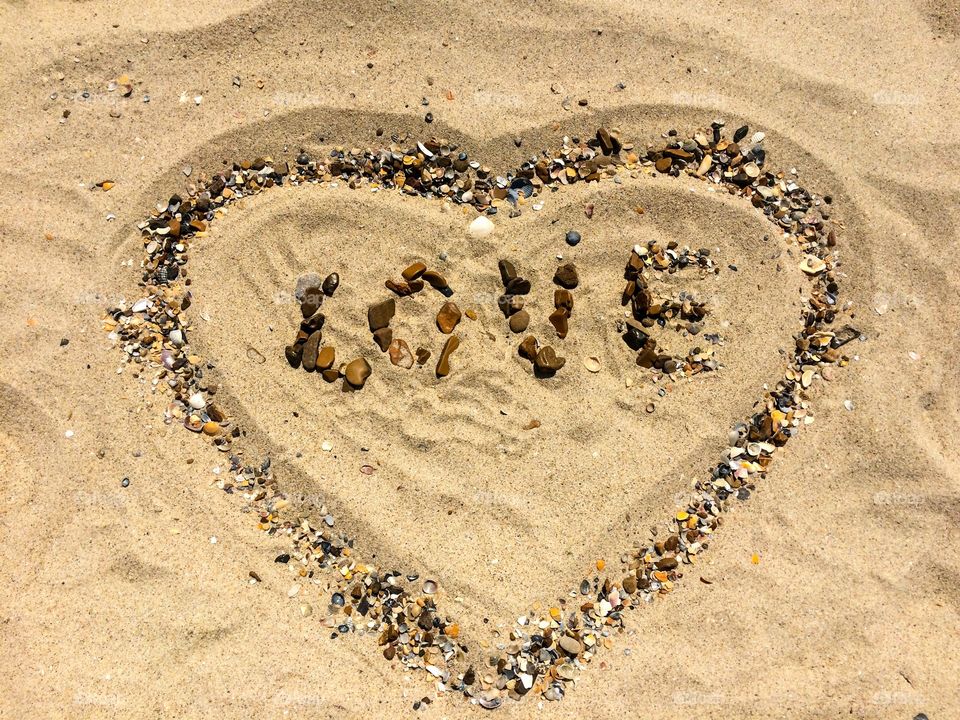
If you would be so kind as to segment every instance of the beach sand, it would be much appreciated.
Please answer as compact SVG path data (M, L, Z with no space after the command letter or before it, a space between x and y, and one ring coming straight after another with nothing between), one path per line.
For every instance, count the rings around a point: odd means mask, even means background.
M330 637L321 612L301 618L288 567L273 561L290 543L260 532L240 502L212 486L225 455L162 416L168 400L153 393L100 328L106 306L137 299L142 242L136 226L156 203L235 160L381 145L394 136L450 138L498 174L603 124L642 144L671 128L688 134L717 118L763 132L770 165L797 172L805 188L831 197L850 321L867 339L849 346L856 359L810 390L815 421L784 449L750 501L737 507L675 592L628 616L626 632L591 663L561 703L509 702L501 712L511 717L625 714L645 718L947 718L959 715L960 558L958 299L960 14L950 4L896 2L880 10L864 6L641 4L235 3L229 9L147 1L128 7L96 0L83 3L9 3L0 8L0 152L0 315L0 441L8 492L0 516L0 698L1 717L406 717L423 696L423 717L464 717L485 711L384 659L370 636ZM490 238L468 236L475 211L391 192L315 186L275 189L236 204L191 254L193 348L211 362L218 400L247 431L246 446L272 458L279 483L305 508L327 507L367 559L440 581L445 604L482 658L534 604L547 607L603 559L612 564L672 514L721 453L729 430L782 375L800 320L805 277L770 225L749 203L689 180L643 177L545 192L542 211L497 218ZM632 244L654 239L707 248L721 272L701 279L693 270L655 281L662 294L692 291L712 308L703 332L723 334L722 371L679 381L662 397L615 330L623 267ZM432 370L443 340L433 321L443 299L433 291L397 301L396 335L434 352L424 368L393 367L370 341L365 308L389 295L382 282L418 258L444 272L463 311L451 376L438 381ZM553 343L568 365L551 380L534 379L496 305L498 258L509 258L531 282L531 331L546 340L558 253L581 271L569 338ZM363 391L350 393L287 366L282 354L301 317L291 296L299 274L339 272L343 286L325 303L326 337L342 359L366 356L374 372ZM663 329L662 344L681 355L697 342ZM107 86L124 74L134 86L129 98ZM576 248L562 242L570 227L584 235ZM592 355L602 363L594 375L582 363Z

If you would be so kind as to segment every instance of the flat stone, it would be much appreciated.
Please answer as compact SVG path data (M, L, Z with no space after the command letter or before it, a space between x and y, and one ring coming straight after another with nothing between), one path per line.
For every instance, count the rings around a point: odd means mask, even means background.
M440 355L436 369L436 376L439 378L446 377L450 372L450 356L459 346L460 342L458 336L452 335L446 341Z
M393 338L393 333L392 329L388 327L377 329L373 334L374 340L382 352L385 352L391 343Z
M573 289L577 287L579 280L576 267L572 262L559 266L554 276L554 282L566 289Z
M317 355L316 366L318 370L326 370L332 367L335 361L335 348L332 346L324 346Z
M414 362L414 357L407 343L401 339L394 339L388 348L389 356L392 364L401 368L408 369L412 367Z
M427 349L422 347L418 347L416 351L416 360L418 365L424 365L431 356L431 351Z
M374 332L389 325L390 320L394 317L396 308L395 299L391 298L370 306L368 310L368 320L370 331Z
M577 656L583 649L582 644L576 639L567 635L563 635L558 642L559 647L565 652L573 656Z
M521 309L510 316L509 323L510 330L515 333L520 333L525 331L529 325L530 321L529 313L525 310Z
M437 325L441 332L445 334L451 334L462 318L461 311L455 303L448 301L443 305L438 313L436 320Z
M428 270L422 274L421 279L428 283L435 289L441 292L449 288L448 282L444 276L438 272L433 270Z
M419 261L410 265L401 272L403 279L409 281L419 278L427 269L424 263Z
M302 360L303 367L307 372L312 372L316 369L316 365L318 354L319 345L323 336L320 331L312 333L303 347Z
M371 373L371 367L365 358L357 358L346 365L343 371L343 375L348 383L355 388L362 388Z

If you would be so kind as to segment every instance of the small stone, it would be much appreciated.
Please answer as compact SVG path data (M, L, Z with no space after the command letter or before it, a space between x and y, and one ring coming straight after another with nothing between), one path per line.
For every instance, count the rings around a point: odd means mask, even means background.
M511 315L509 322L509 327L512 332L516 333L520 333L525 331L529 325L530 319L529 313L526 310L522 309Z
M539 350L534 361L535 369L539 372L545 375L551 375L555 373L563 367L565 363L565 358L557 356L555 350L550 346L545 346Z
M295 345L289 345L285 347L284 352L286 358L291 367L295 369L300 367L302 360L302 355L303 345L297 344Z
M325 295L329 297L333 296L333 295L339 286L340 280L339 275L335 272L328 275L324 280L322 284L322 290Z
M448 301L443 305L438 313L436 320L437 325L441 332L445 334L451 334L461 319L462 315L460 310L455 303Z
M503 285L506 287L514 278L518 277L517 271L514 265L510 261L502 259L498 263L498 267Z
M368 321L371 332L387 327L395 314L396 307L394 298L391 298L370 306L368 310Z
M317 287L322 285L322 279L317 273L311 272L300 276L297 280L294 296L298 301L302 302L308 289Z
M299 610L302 617L308 617L312 615L313 610L311 605L307 603L304 603L299 606Z
M564 288L556 288L554 294L554 300L555 308L562 308L567 311L568 315L572 313L573 305L573 296L571 292Z
M316 368L321 371L326 370L332 367L335 361L335 348L332 346L326 346L319 351L316 362Z
M577 656L583 649L582 644L576 639L567 635L563 635L558 642L559 647L567 653L573 656Z
M309 318L315 314L319 309L322 303L323 297L320 288L314 287L310 287L305 290L303 296L301 304L301 312L304 319Z
M322 335L320 331L316 331L310 335L303 347L302 358L302 364L305 371L312 372L315 370L319 351L319 345L321 341Z
M418 365L424 365L431 356L431 351L427 349L422 347L418 347L416 351L416 360Z
M422 274L421 278L435 289L442 292L449 289L448 283L445 277L437 271L432 270L428 270Z
M661 173L667 173L670 169L672 165L672 158L668 157L664 157L656 161L655 166L656 170Z
M506 295L525 295L530 293L532 287L530 281L519 277L515 277L506 285L505 292Z
M577 287L579 280L576 267L573 263L567 263L558 268L554 276L554 282L567 289L573 289Z
M406 369L412 368L414 362L414 358L407 343L401 339L394 339L388 348L389 357L393 365Z
M427 270L426 265L422 262L415 262L401 272L403 278L408 281L414 280L420 277Z
M569 312L564 308L557 308L549 317L549 321L554 327L557 333L558 338L563 339L568 335L568 324Z
M343 372L346 381L353 387L358 389L363 387L371 372L371 367L365 358L357 358L346 365Z
M478 239L488 237L494 232L495 226L493 222L485 215L480 215L472 221L468 227L468 232L471 237Z
M518 352L520 356L532 362L535 361L539 349L539 345L534 335L527 335L521 342L518 349Z
M450 372L450 356L459 346L460 342L458 336L452 335L446 341L440 355L436 369L436 377L441 378L446 377Z
M566 243L572 247L578 245L582 239L580 233L575 230L568 230L565 236Z
M382 352L386 352L393 339L393 332L391 328L387 327L376 330L373 334L374 340Z

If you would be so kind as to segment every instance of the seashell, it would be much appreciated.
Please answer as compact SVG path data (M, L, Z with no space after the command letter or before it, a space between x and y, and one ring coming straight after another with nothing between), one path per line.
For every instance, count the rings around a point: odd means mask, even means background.
M493 233L495 226L493 222L488 217L481 215L472 221L468 227L468 232L470 236L478 239L487 237Z

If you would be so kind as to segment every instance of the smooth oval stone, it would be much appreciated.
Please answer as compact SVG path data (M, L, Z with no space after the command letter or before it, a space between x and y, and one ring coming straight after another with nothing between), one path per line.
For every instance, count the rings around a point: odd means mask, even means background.
M462 318L461 311L455 303L448 301L443 305L438 313L436 320L437 325L441 332L445 334L451 334Z
M335 361L335 348L332 346L326 346L321 349L316 360L316 367L321 370L326 370L332 367Z
M567 289L573 289L577 287L579 280L576 267L572 262L559 266L554 276L554 282Z
M353 387L358 389L363 387L371 372L371 367L365 358L357 358L348 363L344 369L343 374L347 382Z
M325 382L331 383L339 379L340 375L339 370L332 368L321 371L321 375Z
M579 655L583 648L582 644L577 640L570 636L566 635L561 637L558 643L561 649L562 649L569 654L574 656Z
M512 315L509 320L509 326L511 331L515 333L520 333L525 331L529 325L530 319L529 313L525 310L521 309Z
M339 275L335 272L328 275L324 280L322 284L322 290L325 295L332 296L339 286L340 280Z
M575 246L580 243L581 239L581 234L575 230L569 230L565 236L565 240L569 246Z
M420 278L429 284L435 289L442 291L449 287L447 281L443 275L436 271L432 270L428 270L422 274Z
M450 371L450 367L449 360L451 355L459 346L460 342L458 336L452 335L447 340L441 352L436 369L436 376L439 378L446 377Z
M672 165L672 159L669 157L664 157L656 161L655 166L656 170L661 173L665 173L669 171Z
M415 262L402 271L402 276L407 281L418 279L426 270L426 265L422 262Z
M370 331L374 332L387 326L395 314L396 307L394 298L390 298L379 303L372 305L368 308L368 320Z
M320 330L312 333L303 347L302 360L302 364L304 369L309 372L313 372L316 368L319 346L322 336Z

